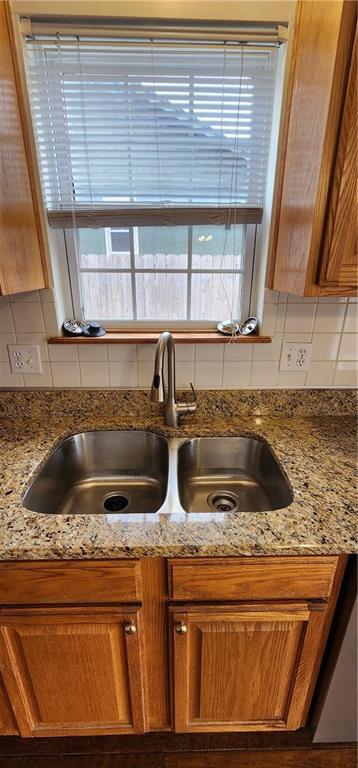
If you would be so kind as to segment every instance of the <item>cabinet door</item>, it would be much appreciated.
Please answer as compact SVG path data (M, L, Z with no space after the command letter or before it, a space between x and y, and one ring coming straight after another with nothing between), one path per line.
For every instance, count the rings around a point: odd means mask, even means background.
M7 664L7 657L4 646L3 640L0 633L0 736L9 735L18 735L19 733L14 712L11 705L7 689L5 683L5 679L6 664L7 666L7 673L11 674L9 667Z
M19 94L14 65L15 57L15 47L14 40L9 38L12 33L10 4L0 0L0 195L0 294L11 294L45 287L48 283L43 229L41 225L40 205L35 185L29 145L26 134L27 128L24 117L25 111L23 101L19 102Z
M334 177L325 240L320 284L328 286L335 285L351 289L358 288L357 229L356 189L357 171L357 33L356 33L346 95Z
M335 176L337 139L339 135L347 81L350 66L357 11L356 4L347 0L320 0L306 0L295 4L296 11L292 29L292 42L288 48L288 67L281 124L269 250L269 260L266 287L302 296L355 295L354 276L348 263L339 281L330 280L322 285L322 250L326 234L331 181ZM348 221L342 206L342 225L349 228L348 241L352 238L352 222Z
M15 720L10 703L4 683L4 680L0 671L0 736L18 734L18 730L16 725Z
M191 606L184 610L172 609L173 667L173 690L176 731L234 731L296 729L304 724L319 661L324 620L324 611L310 611L307 605L262 605L233 607Z
M141 639L140 610L134 606L123 609L44 609L2 612L0 619L1 630L7 655L7 664L4 669L5 682L16 714L22 736L45 736L86 735L108 733L136 733L145 731ZM6 666L11 669L6 679Z

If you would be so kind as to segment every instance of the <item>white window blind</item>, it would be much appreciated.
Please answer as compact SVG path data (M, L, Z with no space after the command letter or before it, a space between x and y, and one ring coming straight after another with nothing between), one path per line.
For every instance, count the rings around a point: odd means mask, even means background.
M213 206L263 206L269 150L277 57L276 45L245 43L136 41L36 35L26 40L28 72L32 113L45 203L49 212L70 211L74 217L84 211L153 207L158 208Z

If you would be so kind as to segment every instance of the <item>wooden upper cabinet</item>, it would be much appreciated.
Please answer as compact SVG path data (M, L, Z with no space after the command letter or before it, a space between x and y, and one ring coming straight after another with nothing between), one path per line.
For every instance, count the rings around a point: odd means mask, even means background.
M292 46L284 105L282 140L280 145L267 280L268 287L303 296L338 295L355 295L357 291L357 253L355 239L356 202L355 189L356 160L355 147L355 65L351 62L356 22L356 4L350 0L321 0L298 0L296 16L292 33Z
M140 624L140 609L130 606L125 608L87 609L25 609L21 612L3 612L0 619L1 632L7 656L4 675L7 691L14 707L22 736L44 736L89 735L119 733L139 733L145 731L144 696L142 658L142 632Z
M356 32L343 115L329 210L325 237L320 281L321 285L354 288L358 287L357 227L357 198L356 194L357 186L357 32Z
M255 605L225 606L191 606L184 609L172 609L173 675L175 730L179 732L231 731L292 730L304 725L321 654L325 612L324 608L312 611L307 604L286 604L272 605L264 603Z
M41 222L40 204L36 192L33 167L31 163L29 142L26 133L27 129L24 114L24 104L20 97L19 80L16 71L15 47L12 31L9 4L0 0L0 295L29 291L48 286L45 252L45 245Z

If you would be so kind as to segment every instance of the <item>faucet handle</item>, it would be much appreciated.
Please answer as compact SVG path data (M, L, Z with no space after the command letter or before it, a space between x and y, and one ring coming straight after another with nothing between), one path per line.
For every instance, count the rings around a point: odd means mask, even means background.
M192 413L195 413L197 405L197 399L195 390L191 381L190 386L192 391L193 397L192 401L187 401L179 403L176 403L176 409L178 414L184 415Z
M196 403L197 402L197 398L196 393L194 386L192 382L190 382L190 386L193 396L192 403Z

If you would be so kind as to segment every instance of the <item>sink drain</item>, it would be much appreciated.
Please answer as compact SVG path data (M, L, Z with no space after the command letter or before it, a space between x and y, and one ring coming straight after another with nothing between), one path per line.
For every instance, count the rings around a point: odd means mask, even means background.
M104 509L110 512L118 512L122 511L127 508L130 502L130 499L128 495L123 493L119 494L114 492L105 497L103 501L103 505Z
M236 494L226 491L218 491L211 494L207 497L207 501L210 508L215 511L226 512L237 511L239 504L239 500Z

